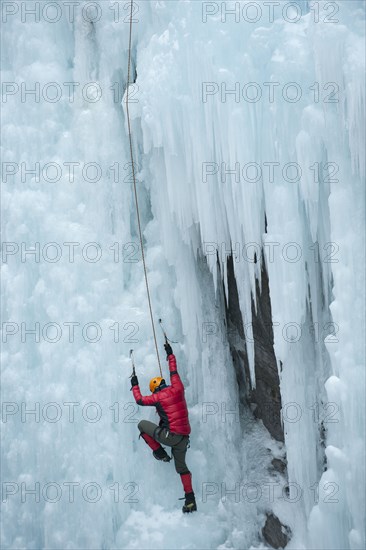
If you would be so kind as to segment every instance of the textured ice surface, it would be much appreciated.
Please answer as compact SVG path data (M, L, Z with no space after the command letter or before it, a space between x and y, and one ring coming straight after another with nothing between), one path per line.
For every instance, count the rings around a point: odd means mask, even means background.
M4 548L265 548L259 538L265 511L271 509L293 530L292 548L364 548L364 400L364 148L364 3L357 1L330 3L339 7L335 23L324 21L332 14L326 2L298 2L303 15L296 24L285 20L278 11L273 23L264 15L257 23L222 21L221 3L211 3L220 10L203 22L203 2L173 1L140 1L133 42L138 102L131 104L142 217L154 311L181 345L174 345L191 412L192 436L188 459L198 497L199 513L183 519L179 509L180 482L172 466L155 462L137 435L136 420L155 417L154 411L134 409L129 388L129 348L134 348L142 388L157 371L141 263L132 263L136 249L122 246L137 240L122 92L126 83L128 34L125 3L120 1L119 22L112 2L99 2L103 15L93 26L84 19L80 1L72 24L64 12L58 23L22 21L20 13L9 15L3 26L3 81L44 86L51 81L59 83L64 92L59 102L21 100L21 94L8 95L3 115L3 161L31 166L53 162L63 167L61 179L55 182L18 173L3 185L3 241L32 246L40 242L40 260L10 254L3 268L3 321L19 328L3 345L2 400L20 406L2 425L3 448L2 479L19 490L3 504L2 541ZM242 316L249 325L256 278L260 278L260 262L247 261L242 248L251 243L247 256L264 246L269 279L276 356L280 369L282 403L300 406L301 420L284 422L291 502L279 497L272 502L264 488L268 480L269 450L280 452L265 430L253 423L248 412L224 416L222 410L234 409L239 396L223 323L224 306L219 288L226 280L225 261L218 273L215 248L238 251L234 264ZM71 103L64 82L98 83L103 96L93 104L77 93ZM262 497L222 498L222 483L227 490L250 481L261 486ZM81 168L92 161L102 167L101 179L93 183L81 177ZM264 97L255 103L242 99L243 87L251 81L258 84ZM103 414L98 422L87 421L82 414L83 405L96 402ZM58 262L45 261L44 245L53 241L61 246L62 256ZM84 244L98 242L103 255L96 263L82 256ZM316 409L326 424L325 454L328 468L324 471ZM283 99L283 86L295 82L302 94L296 103ZM87 483L99 484L102 498L92 504L95 493L81 494ZM21 403L30 408L40 403L39 420L30 414L22 422ZM287 182L281 171L289 162L301 167L301 179L288 172ZM246 181L242 172L251 162L263 169L258 182L249 170ZM40 342L22 332L21 322L29 329L40 323ZM59 422L48 421L58 410L41 408L54 401L62 408ZM56 332L41 334L47 323L55 323L63 329L58 341ZM239 82L240 101L231 93L222 101L222 84L232 91ZM46 483L59 484L62 497L55 503L55 485L44 497ZM101 327L101 338L93 332L81 332L89 322ZM40 503L31 495L20 496L40 483ZM64 163L78 162L73 183ZM254 346L248 341L251 374L254 381ZM202 100L204 83L211 83L214 93ZM70 262L69 243L77 243L74 262ZM207 335L205 323L214 323L215 335ZM70 402L75 403L75 421L70 423ZM70 483L76 483L74 502L70 502ZM275 102L268 102L269 88L275 92ZM296 486L303 490L297 501ZM201 256L206 251L208 269ZM120 257L114 255L118 241Z

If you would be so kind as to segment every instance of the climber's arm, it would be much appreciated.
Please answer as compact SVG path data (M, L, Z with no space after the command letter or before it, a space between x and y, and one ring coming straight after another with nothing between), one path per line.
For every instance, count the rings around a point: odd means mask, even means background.
M131 383L132 381L132 390L135 400L138 405L145 406L154 406L158 400L158 396L153 394L149 396L143 396L141 393L138 383L137 377L135 377L136 379L135 381L132 377Z
M171 384L173 388L183 390L184 392L184 386L178 373L177 369L177 365L175 355L172 353L167 356L168 361L170 374Z

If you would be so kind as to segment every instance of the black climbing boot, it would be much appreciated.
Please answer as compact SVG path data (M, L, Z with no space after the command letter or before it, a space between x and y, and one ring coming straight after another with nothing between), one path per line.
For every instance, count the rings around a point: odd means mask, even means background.
M159 447L156 451L153 451L153 456L158 460L166 462L170 462L171 458L166 452L163 447Z
M198 510L197 509L194 492L191 493L185 493L185 503L182 508L182 512L185 513L190 513Z

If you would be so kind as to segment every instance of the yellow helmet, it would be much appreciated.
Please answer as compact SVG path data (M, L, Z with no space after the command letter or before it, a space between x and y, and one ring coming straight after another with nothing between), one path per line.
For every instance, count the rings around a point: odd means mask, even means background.
M159 386L163 379L162 377L155 377L151 379L149 386L151 392L154 393L154 392Z

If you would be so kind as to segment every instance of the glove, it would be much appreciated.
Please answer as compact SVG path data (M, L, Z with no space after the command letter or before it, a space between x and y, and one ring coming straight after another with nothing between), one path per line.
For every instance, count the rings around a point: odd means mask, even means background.
M138 384L138 379L136 375L134 376L132 376L131 381L131 386L133 387L138 385L139 383Z
M170 345L171 344L165 343L164 346L167 356L167 360L169 356L169 355L173 354L173 351Z

